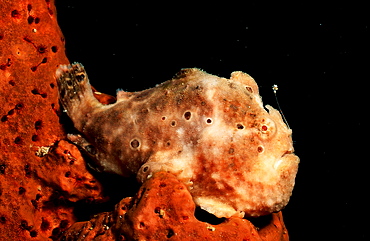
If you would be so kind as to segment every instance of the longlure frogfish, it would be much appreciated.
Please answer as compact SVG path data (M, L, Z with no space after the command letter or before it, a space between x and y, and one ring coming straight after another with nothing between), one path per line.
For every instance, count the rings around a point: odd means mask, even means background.
M279 111L268 105L264 108L256 82L249 75L242 72L232 72L230 79L215 76L195 68L182 70L172 79L153 88L138 92L117 91L117 103L103 105L94 97L85 68L80 64L76 63L72 65L60 65L56 72L60 103L80 134L69 135L69 139L75 143L91 157L91 165L99 172L108 172L126 176L135 175L140 182L144 182L157 172L162 171L172 173L186 185L196 205L218 217L245 216L260 216L281 210L289 201L295 182L299 159L293 152L292 132L284 122Z

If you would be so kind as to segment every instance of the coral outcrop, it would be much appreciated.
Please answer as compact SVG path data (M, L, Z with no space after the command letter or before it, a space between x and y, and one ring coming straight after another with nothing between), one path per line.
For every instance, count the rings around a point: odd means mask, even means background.
M76 223L66 232L65 237L69 240L155 240L245 240L253 241L282 240L288 240L288 236L287 231L283 223L281 212L272 214L265 217L264 224L257 228L253 223L246 219L239 218L219 219L213 224L200 221L194 215L196 208L191 196L185 185L178 180L174 175L164 172L157 173L141 187L136 197L132 198L125 198L118 204L113 212L99 214L89 221Z
M219 220L215 223L199 217L190 194L182 183L171 174L159 172L141 187L136 196L125 198L117 204L115 209L92 216L90 221L80 220L76 214L82 203L100 203L108 200L103 194L104 187L86 166L85 158L81 154L77 147L66 140L68 121L60 110L55 76L55 71L58 65L68 63L65 53L63 36L57 24L56 13L53 0L6 1L1 0L0 19L0 129L2 133L0 140L0 240L94 240L199 240L203 239L216 240L289 240L280 212L268 216L263 225L240 218L232 218ZM106 103L112 103L114 98L96 93L97 97Z
M60 122L60 114L54 73L57 64L69 62L65 56L64 39L56 21L56 11L53 1L1 1L0 34L0 129L2 133L0 139L0 240L45 240L56 239L60 233L76 221L73 211L72 203L84 199L101 199L101 190L100 185L85 168L85 163L76 147L64 141L65 133L63 126Z

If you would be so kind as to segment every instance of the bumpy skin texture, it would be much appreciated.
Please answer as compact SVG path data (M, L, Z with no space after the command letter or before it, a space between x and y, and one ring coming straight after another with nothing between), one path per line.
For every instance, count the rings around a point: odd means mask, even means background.
M166 171L172 173L187 186L196 204L219 217L242 216L258 216L281 210L287 203L291 195L298 166L299 159L293 152L291 133L283 121L279 112L269 106L263 107L256 82L247 74L240 72L233 72L230 79L220 78L196 69L184 69L172 79L151 89L132 93L121 91L117 93L117 102L109 105L103 105L93 96L87 75L82 65L76 64L70 66L61 65L56 73L59 90L59 98L64 109L82 135L69 135L70 139L87 151L95 162L93 166L99 171L110 172L125 176L135 174L142 183L158 171Z

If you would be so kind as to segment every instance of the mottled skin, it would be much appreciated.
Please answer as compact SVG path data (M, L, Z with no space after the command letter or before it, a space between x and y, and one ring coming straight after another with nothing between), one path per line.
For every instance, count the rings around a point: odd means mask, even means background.
M196 204L219 217L242 216L258 216L281 210L287 203L291 195L300 158L293 154L291 131L283 121L279 112L267 105L268 112L263 107L256 82L247 74L240 72L233 72L230 79L220 78L196 69L184 69L172 79L150 89L133 93L118 91L117 102L109 105L103 105L93 96L86 72L80 63L71 66L60 65L56 73L61 104L81 135L68 135L71 140L87 151L95 162L93 165L98 171L115 173L124 176L137 175L137 179L143 182L159 171L167 171L174 174L186 184Z

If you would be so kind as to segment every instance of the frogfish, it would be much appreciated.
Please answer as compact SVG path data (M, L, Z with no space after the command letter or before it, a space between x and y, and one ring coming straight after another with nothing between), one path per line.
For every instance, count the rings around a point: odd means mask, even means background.
M157 172L163 171L171 173L184 183L191 194L196 205L217 217L248 216L259 216L279 211L286 206L291 196L300 159L294 153L292 138L292 130L285 124L279 111L268 105L264 106L255 80L247 74L239 71L231 73L230 79L215 76L195 68L183 69L171 79L152 88L136 92L128 92L121 90L117 92L117 102L110 104L102 104L94 96L86 71L80 63L69 65L61 65L55 70L61 106L72 121L79 134L69 134L68 138L88 154L91 160L89 165L99 172L113 173L126 177L135 175L138 181L143 183Z

